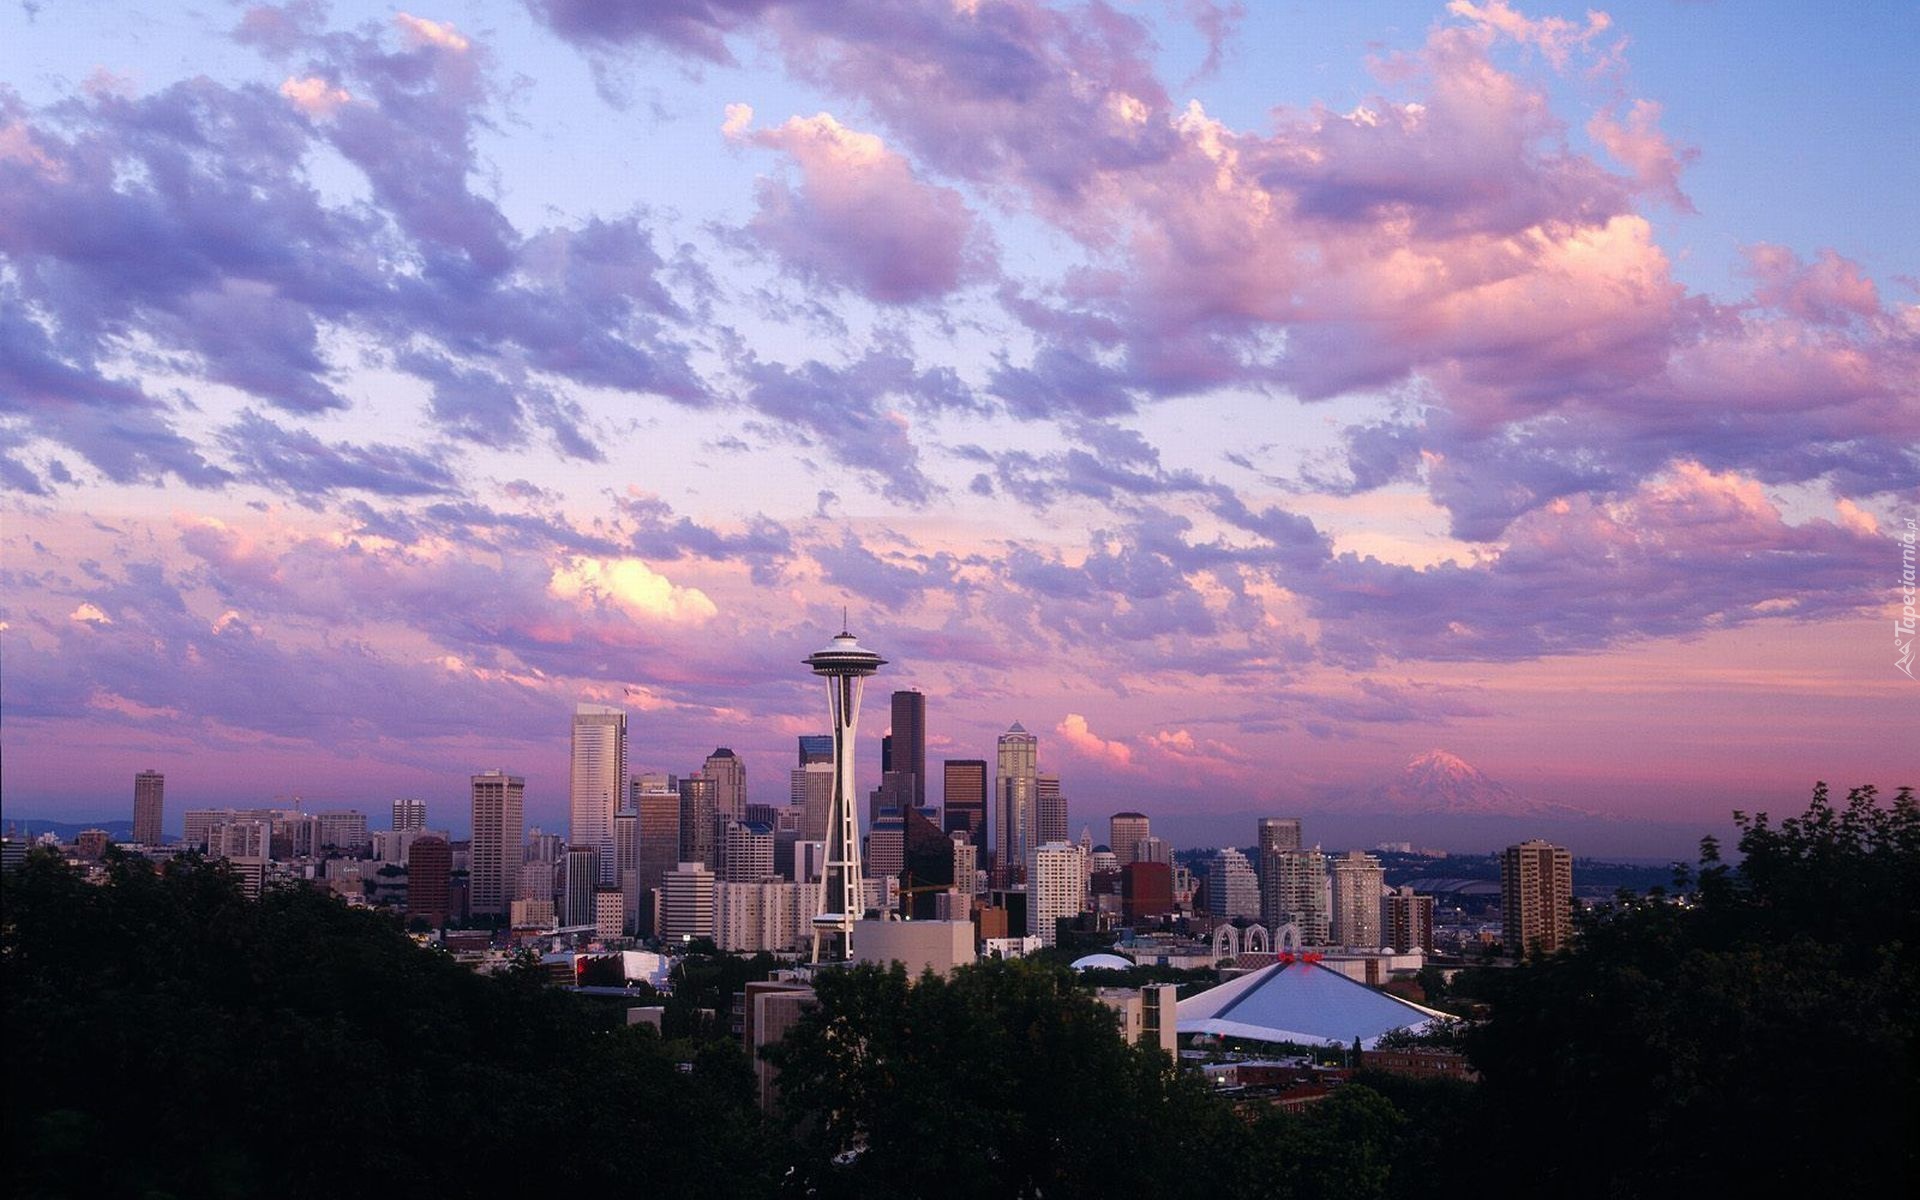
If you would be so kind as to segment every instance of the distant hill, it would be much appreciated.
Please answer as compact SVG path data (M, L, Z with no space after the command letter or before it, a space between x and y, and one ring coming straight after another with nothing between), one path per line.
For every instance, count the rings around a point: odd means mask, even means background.
M119 820L95 822L79 822L55 820L36 817L16 817L9 815L0 820L0 827L9 836L18 836L30 839L50 831L65 841L70 841L80 832L90 829L104 829L115 841L132 841L132 820Z

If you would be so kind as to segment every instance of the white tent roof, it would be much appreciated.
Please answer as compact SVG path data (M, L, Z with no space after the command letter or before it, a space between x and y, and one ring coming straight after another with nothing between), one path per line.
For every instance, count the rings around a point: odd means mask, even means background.
M1399 1028L1422 1032L1434 1021L1451 1019L1445 1014L1374 990L1314 961L1284 960L1184 1000L1176 1007L1179 1034L1205 1033L1253 1040L1313 1044L1329 1042L1348 1044L1358 1038L1363 1048L1372 1048L1383 1035Z

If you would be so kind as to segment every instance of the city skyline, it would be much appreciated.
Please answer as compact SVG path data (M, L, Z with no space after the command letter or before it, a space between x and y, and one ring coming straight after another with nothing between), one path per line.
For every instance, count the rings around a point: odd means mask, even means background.
M1085 14L1031 3L932 4L914 25L854 3L836 24L794 5L600 26L586 7L459 2L395 12L369 3L186 11L19 5L0 16L0 635L7 813L76 821L123 817L135 771L166 776L165 813L301 794L315 810L422 797L433 814L466 813L471 776L499 767L524 780L528 823L567 827L571 761L563 713L584 702L630 713L630 767L688 774L717 746L739 754L750 802L786 798L795 736L820 732L816 693L790 664L850 617L926 704L920 795L942 760L985 760L1011 722L1034 731L1079 825L1125 809L1178 820L1333 810L1432 749L1450 751L1529 800L1600 813L1625 845L1639 826L1724 827L1727 811L1790 807L1813 781L1909 783L1899 724L1918 698L1887 637L1920 468L1913 156L1869 150L1911 139L1906 73L1920 14L1876 5L1842 22L1774 6L1394 3L1314 16L1191 5ZM877 734L857 746L860 778L879 783Z

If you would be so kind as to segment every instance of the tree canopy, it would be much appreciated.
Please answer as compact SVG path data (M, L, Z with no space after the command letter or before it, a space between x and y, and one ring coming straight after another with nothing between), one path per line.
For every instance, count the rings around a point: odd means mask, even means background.
M625 1028L616 1009L592 1006L524 971L484 978L410 940L387 919L303 888L269 891L257 902L244 899L230 873L212 864L177 863L158 875L141 859L112 861L105 886L88 885L51 855L33 855L5 880L5 1026L9 1034L5 1136L10 1191L21 1196L337 1196L342 1172L396 1189L470 1196L523 1187L547 1190L601 1189L646 1180L671 1194L762 1195L771 1184L742 1055L708 1054L691 1074L681 1072L651 1030Z
M1872 788L1859 788L1837 807L1822 784L1805 813L1773 825L1766 816L1738 814L1740 862L1729 866L1709 838L1698 871L1678 880L1691 896L1624 897L1583 924L1569 949L1513 971L1487 974L1492 1017L1468 1035L1469 1052L1485 1077L1484 1100L1504 1145L1524 1150L1531 1182L1541 1193L1577 1197L1708 1194L1786 1186L1909 1195L1916 1180L1916 1016L1920 985L1920 812L1910 788L1883 805Z

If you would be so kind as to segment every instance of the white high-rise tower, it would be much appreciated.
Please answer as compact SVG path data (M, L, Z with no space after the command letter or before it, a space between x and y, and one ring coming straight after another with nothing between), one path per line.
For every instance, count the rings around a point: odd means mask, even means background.
M1014 886L1025 883L1033 855L1038 846L1038 803L1037 738L1017 722L998 739L996 784L998 827L996 833L997 866L1007 885Z
M812 962L820 962L822 938L839 939L839 958L851 960L853 923L865 912L864 893L860 860L860 837L855 782L855 737L864 681L887 661L860 646L845 628L825 647L803 661L827 682L834 743L833 777L819 909L813 919Z
M583 703L577 705L572 724L572 751L570 775L570 845L591 847L597 851L597 885L612 885L617 882L614 819L626 786L626 714L619 708Z

